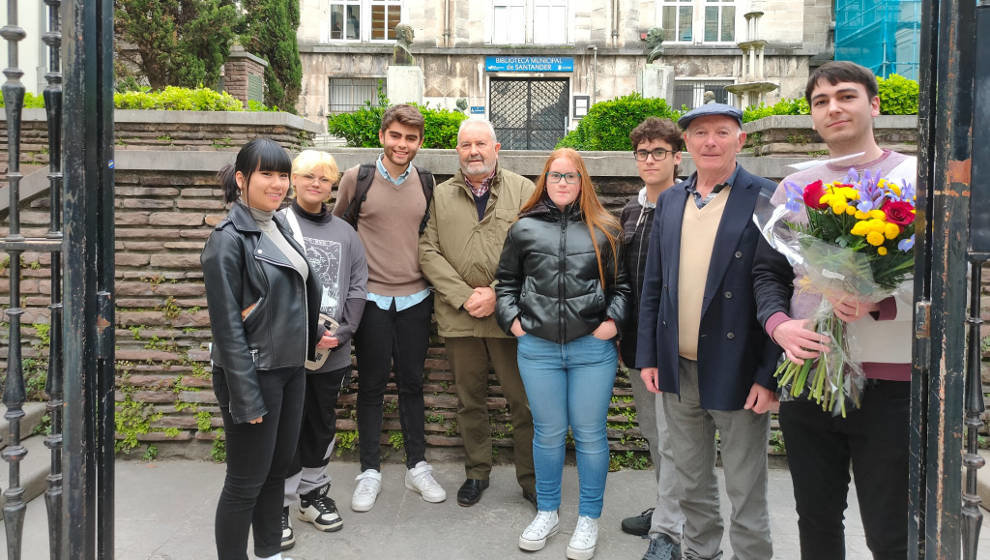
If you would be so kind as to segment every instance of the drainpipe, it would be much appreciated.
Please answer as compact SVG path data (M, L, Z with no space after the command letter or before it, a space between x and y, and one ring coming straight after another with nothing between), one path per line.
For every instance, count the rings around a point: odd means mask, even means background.
M596 45L590 45L586 48L593 51L593 63L592 70L593 76L591 98L591 103L593 106L596 102L597 90L597 50L598 50Z
M443 46L449 49L450 45L450 0L444 0L444 15Z
M611 22L611 45L613 48L617 47L619 33L618 29L619 25L619 0L611 0L612 13Z

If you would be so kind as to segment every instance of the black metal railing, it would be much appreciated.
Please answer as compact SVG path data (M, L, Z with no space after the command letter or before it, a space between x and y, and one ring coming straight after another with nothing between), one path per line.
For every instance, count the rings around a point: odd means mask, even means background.
M0 34L8 43L9 58L2 90L5 104L8 150L9 229L0 246L10 256L8 306L4 311L9 321L7 368L2 395L9 427L2 455L10 471L10 486L5 490L4 523L8 559L21 559L26 503L19 470L27 452L21 442L25 384L22 359L21 256L26 251L50 254L49 351L45 390L49 398L46 408L51 430L44 440L51 456L45 496L51 559L113 559L114 324L113 85L113 0L44 0L48 28L39 37L48 48L45 101L48 137L49 225L46 233L26 238L20 225L21 125L25 91L18 62L18 44L27 34L18 24L18 2L7 2L7 21ZM73 30L64 41L62 28Z

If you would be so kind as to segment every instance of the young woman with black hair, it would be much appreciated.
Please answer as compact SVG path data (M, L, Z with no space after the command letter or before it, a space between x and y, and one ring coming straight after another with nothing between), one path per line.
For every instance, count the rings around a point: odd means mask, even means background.
M298 440L305 384L304 361L314 357L316 347L325 348L333 344L318 325L322 286L283 218L275 215L288 190L291 161L285 150L272 140L258 138L241 147L234 165L223 168L218 174L226 203L232 203L229 213L212 231L201 256L212 334L213 387L221 409L226 437L227 471L215 518L215 536L219 560L247 560L248 529L253 527L255 556L264 559L280 559L281 521L280 516L285 476Z

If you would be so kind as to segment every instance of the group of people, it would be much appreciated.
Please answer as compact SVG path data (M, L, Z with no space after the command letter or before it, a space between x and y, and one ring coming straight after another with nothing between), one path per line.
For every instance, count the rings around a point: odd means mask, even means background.
M767 502L768 412L779 409L794 486L803 559L844 558L843 519L851 462L869 546L876 559L907 557L907 447L910 358L901 351L910 335L910 295L870 304L848 296L832 302L842 321L872 323L863 333L897 343L863 366L868 379L861 407L840 419L802 398L779 403L773 373L781 356L799 363L827 351L829 342L796 313L795 270L762 237L752 217L759 199L782 203L782 186L745 170L736 160L746 138L738 108L711 102L683 115L677 123L651 116L630 132L633 154L643 187L616 218L601 203L581 154L568 148L552 151L534 182L499 165L495 129L481 118L463 121L457 139L458 171L438 186L429 171L411 164L424 138L424 118L413 105L396 105L385 111L378 136L384 151L375 162L340 172L331 155L307 149L293 161L277 143L261 138L248 143L219 175L230 214L214 229L201 255L213 336L213 381L226 432L227 473L217 508L215 534L220 559L246 559L250 528L257 558L277 559L295 542L290 513L326 532L342 528L326 468L335 444L335 400L350 376L352 345L358 369L357 415L360 467L350 505L356 513L372 510L382 487L380 444L385 386L394 371L406 461L405 487L433 504L447 499L425 456L423 376L433 316L443 338L458 397L457 421L465 450L465 479L455 497L460 506L476 505L488 487L493 460L487 403L489 370L494 370L510 409L516 481L537 512L517 540L520 550L539 551L558 531L566 435L573 437L579 480L579 513L566 550L568 559L589 560L595 553L609 463L606 419L620 359L630 373L638 417L656 472L656 505L623 521L623 531L650 537L644 560L720 559L723 528L714 466L720 455L731 507L729 537L735 558L765 560L773 557ZM835 61L813 71L806 90L815 129L842 164L826 164L784 179L803 182L843 176L850 169L912 174L913 158L879 148L872 133L872 118L879 113L876 78L866 68ZM678 168L685 147L697 170L678 183Z

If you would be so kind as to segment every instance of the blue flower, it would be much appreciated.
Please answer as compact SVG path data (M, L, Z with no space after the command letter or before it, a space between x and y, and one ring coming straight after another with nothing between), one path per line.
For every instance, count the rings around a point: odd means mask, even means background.
M799 212L804 207L803 192L803 188L791 181L784 182L784 184L787 200L785 206L789 212Z
M912 250L915 242L915 234L913 234L908 238L904 239L899 242L897 246L898 250L903 252L907 252Z

